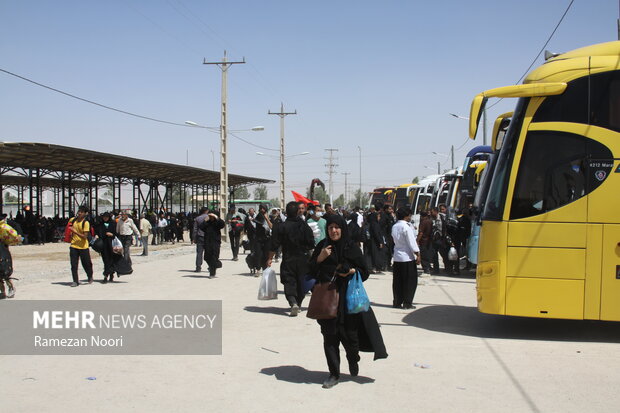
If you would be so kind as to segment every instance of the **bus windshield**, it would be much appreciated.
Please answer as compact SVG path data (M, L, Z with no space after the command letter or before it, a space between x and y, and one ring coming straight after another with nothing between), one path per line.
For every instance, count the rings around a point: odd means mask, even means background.
M530 98L520 98L518 102L510 125L504 139L495 170L493 175L483 213L482 219L487 220L498 221L502 220L506 195L510 173L519 137L520 136L526 111Z

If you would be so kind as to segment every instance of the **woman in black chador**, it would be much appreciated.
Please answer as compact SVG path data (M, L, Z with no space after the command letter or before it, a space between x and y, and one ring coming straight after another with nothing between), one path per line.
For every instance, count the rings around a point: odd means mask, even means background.
M318 283L324 283L334 279L339 293L339 299L337 317L333 319L323 320L317 320L320 326L324 344L324 349L330 375L328 379L323 383L323 388L330 388L337 384L340 376L340 353L339 346L341 342L345 350L351 376L358 376L359 351L374 352L374 359L387 358L387 354L376 318L371 308L366 312L351 314L346 314L346 291L349 282L356 271L360 272L361 278L365 281L370 275L362 251L349 237L346 222L342 217L336 214L331 214L326 217L327 231L327 237L316 246L310 260L311 274Z
M224 221L215 213L212 212L208 214L208 218L203 221L200 228L204 233L204 259L207 263L209 268L210 278L214 278L216 274L216 270L222 266L221 262L219 259L221 240L221 230L225 225Z
M260 204L258 213L254 219L255 225L254 240L254 244L252 249L252 253L255 254L255 267L254 274L258 277L258 270L263 270L267 267L268 251L269 253L272 224L269 218L266 205Z
M100 222L94 227L95 235L103 241L103 245L101 255L104 266L103 276L104 275L103 283L112 282L114 279L114 274L116 271L116 264L121 260L122 256L113 252L112 247L112 242L117 235L116 226L116 222L111 220L111 216L108 212L104 212L101 216Z

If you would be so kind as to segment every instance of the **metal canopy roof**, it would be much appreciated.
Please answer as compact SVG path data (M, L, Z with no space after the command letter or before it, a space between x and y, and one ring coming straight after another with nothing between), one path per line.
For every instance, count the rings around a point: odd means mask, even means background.
M0 143L0 166L5 167L28 168L37 168L54 171L65 171L74 173L137 179L148 181L157 181L162 184L168 183L175 184L219 185L220 173L213 171L192 167L152 161L57 145L40 143ZM273 183L274 181L265 179L229 174L229 186L245 185L263 183Z
M17 175L8 175L4 174L0 176L0 185L9 187L12 186L18 187L19 186L26 187L30 185L36 185L36 183L27 176ZM100 187L108 185L108 183L101 181L97 183L83 180L71 180L71 187L75 189L85 189L91 187L99 186ZM61 179L53 178L39 178L39 183L42 188L63 188L63 183Z

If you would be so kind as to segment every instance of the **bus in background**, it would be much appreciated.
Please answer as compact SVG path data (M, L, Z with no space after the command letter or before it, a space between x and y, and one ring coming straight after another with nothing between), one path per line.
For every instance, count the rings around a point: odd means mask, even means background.
M483 211L491 180L496 163L498 153L509 125L513 112L509 112L501 115L496 119L492 134L492 139L491 152L487 161L473 161L479 163L476 167L476 174L473 181L478 183L474 187L474 196L472 206L470 211L471 223L471 233L466 245L467 251L466 256L470 263L476 265L477 261L479 236L481 223L481 212Z
M482 213L476 278L478 310L485 313L534 317L620 321L620 215L620 112L620 40L581 48L564 54L551 56L543 65L529 73L522 84L488 90L476 96L472 103L470 117L470 137L475 138L479 119L488 98L519 98L499 153Z
M493 152L491 146L483 145L485 146L477 146L470 150L466 156L463 166L463 176L460 189L461 205L457 206L461 208L466 207L473 203L476 191L478 187L480 174L481 170L488 160L492 152Z
M416 188L419 188L419 186L415 184L405 184L398 186L395 190L395 196L393 206L395 210L402 207L411 207L412 205L411 199L414 195Z
M456 207L459 200L459 190L461 182L463 176L458 169L453 169L440 176L437 180L434 189L433 196L431 202L431 207L437 207L442 204L446 205L448 207Z
M380 187L374 189L370 194L369 206L373 206L379 202L384 204L389 202L391 195L396 188L392 187Z

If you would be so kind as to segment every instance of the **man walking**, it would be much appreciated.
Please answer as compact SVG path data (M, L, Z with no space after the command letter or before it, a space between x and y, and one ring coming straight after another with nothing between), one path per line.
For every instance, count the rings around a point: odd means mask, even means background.
M393 307L409 309L413 308L412 302L417 288L417 265L420 261L420 251L416 242L414 231L410 224L412 213L411 209L407 207L397 209L396 216L398 220L392 227L391 236L394 241L394 247L393 282L392 286L393 290Z
M292 201L286 205L286 213L287 219L281 224L274 227L273 232L267 265L270 268L273 256L280 246L282 249L282 262L280 267L281 281L284 286L284 290L286 298L291 309L290 316L297 316L304 297L303 288L303 278L309 271L308 256L308 252L314 248L314 239L312 231L308 225L302 219L298 214L298 202Z
M233 261L237 261L240 244L241 234L243 230L245 218L242 213L236 212L235 205L231 205L226 217L226 222L228 225L228 230L233 257Z
M196 245L196 259L195 261L196 265L195 272L201 272L201 268L204 257L204 233L201 227L202 223L208 218L208 207L203 207L199 211L200 215L194 219L193 230L192 232L194 241Z
M150 222L146 218L146 214L142 213L139 225L140 225L140 235L142 239L143 253L140 255L144 256L148 256L148 245L149 235L152 230L152 226Z
M126 210L122 210L117 225L117 233L123 245L123 257L124 261L122 270L117 271L118 275L128 274L132 274L132 264L130 256L130 248L134 234L140 241L140 233L135 224L133 219L129 218L129 214Z
M87 275L89 284L93 284L93 268L89 250L89 245L87 236L90 232L90 223L85 219L88 213L88 209L85 205L78 208L77 216L69 221L71 234L70 249L70 260L72 276L73 281L70 287L76 287L79 285L78 270L78 261L80 261Z

